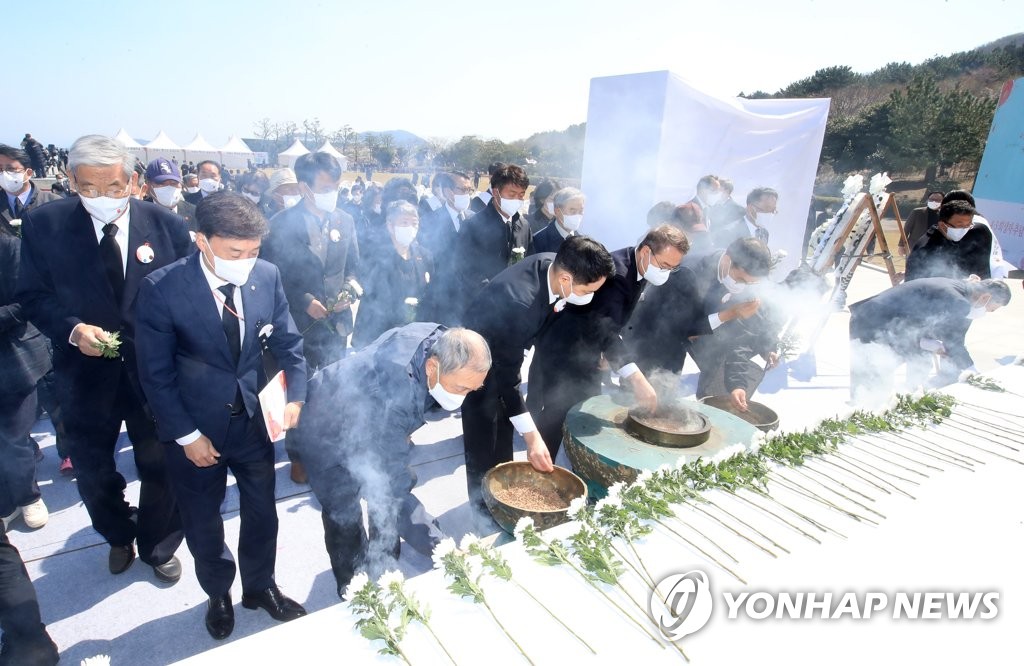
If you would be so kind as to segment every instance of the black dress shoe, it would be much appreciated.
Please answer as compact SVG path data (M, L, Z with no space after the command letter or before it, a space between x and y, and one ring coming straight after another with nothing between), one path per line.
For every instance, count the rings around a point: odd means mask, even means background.
M283 622L292 620L307 614L305 610L300 604L282 594L276 585L261 592L252 594L243 592L242 599L242 606L248 609L264 608L275 620Z
M124 572L131 566L135 559L135 551L133 545L129 544L125 546L111 546L108 561L109 570L111 574L120 574Z
M180 579L182 571L180 562L176 556L172 556L168 561L163 564L153 566L155 577L162 582L172 584L176 583Z
M211 637L217 640L224 640L232 633L234 626L234 615L230 593L222 596L213 596L209 597L205 621L206 627Z

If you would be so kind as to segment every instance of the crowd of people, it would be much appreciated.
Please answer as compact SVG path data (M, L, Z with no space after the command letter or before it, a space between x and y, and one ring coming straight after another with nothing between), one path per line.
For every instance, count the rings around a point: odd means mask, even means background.
M78 139L67 154L68 193L62 198L37 187L35 159L22 149L0 145L0 328L3 378L0 387L0 510L6 526L20 515L31 528L46 524L46 508L35 482L31 428L43 408L54 422L61 464L74 473L94 529L109 543L108 570L116 576L141 558L161 583L174 584L183 573L175 552L185 540L207 599L206 628L216 640L230 636L235 622L230 591L237 571L219 511L230 470L241 496L238 553L243 607L264 609L279 622L305 614L274 582L277 530L273 450L257 395L279 370L286 377L285 442L293 481L309 484L322 507L324 537L339 595L359 568L382 572L397 558L402 543L428 554L443 534L411 492L416 480L409 467L410 437L432 409L461 412L469 502L485 520L480 483L489 468L512 459L514 430L525 440L528 461L540 472L552 471L568 409L614 386L650 412L667 398L688 354L701 372L697 396L726 395L741 411L779 355L779 337L795 303L829 288L804 265L776 283L771 238L779 192L758 186L737 203L730 180L712 175L699 179L691 202L657 202L637 225L639 243L611 251L586 234L586 193L547 179L535 185L520 165L492 164L488 190L477 192L474 175L457 171L434 174L428 191L407 179L343 181L342 165L326 152L304 155L290 168L232 176L216 161L184 166L160 157L142 167L113 139L91 134ZM962 340L972 319L1009 302L1009 291L976 259L992 245L968 195L948 194L938 206L936 221L914 240L905 284L852 307L851 340L886 347L902 362L939 352L959 371L971 365ZM45 631L20 557L3 536L0 614L5 654L19 654L19 663L55 663L57 652ZM124 422L141 484L139 507L129 507L113 453ZM521 391L524 352L533 347L526 397ZM360 499L367 502L369 529L363 527Z

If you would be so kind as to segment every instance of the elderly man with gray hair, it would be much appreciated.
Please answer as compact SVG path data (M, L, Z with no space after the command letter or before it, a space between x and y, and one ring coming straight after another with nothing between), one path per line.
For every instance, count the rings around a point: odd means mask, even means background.
M467 394L481 387L492 363L487 343L478 333L462 328L447 329L434 323L415 323L387 331L366 348L322 369L310 379L301 425L294 431L295 443L309 471L310 484L322 507L325 540L340 597L356 570L366 569L375 576L394 566L400 551L400 539L427 556L443 535L411 491L417 480L409 467L412 433L425 423L424 413L432 409L457 410ZM369 529L364 533L360 499L367 501Z
M571 187L566 187L557 191L553 198L553 205L554 219L546 226L533 235L533 253L550 252L556 253L565 239L578 233L583 220L585 197L582 191Z
M135 160L121 144L105 136L90 135L79 138L70 149L68 165L71 183L79 196L57 201L28 212L23 219L23 238L17 296L28 319L52 341L56 384L78 488L95 530L110 544L108 567L112 574L124 573L136 558L135 543L142 561L153 567L159 581L174 583L182 571L174 554L183 537L175 501L166 476L164 453L139 384L135 350L135 303L140 284L147 275L189 254L192 244L182 219L159 205L130 198L138 177L134 170ZM126 423L141 486L137 522L124 496L126 481L115 467L114 455L122 422Z

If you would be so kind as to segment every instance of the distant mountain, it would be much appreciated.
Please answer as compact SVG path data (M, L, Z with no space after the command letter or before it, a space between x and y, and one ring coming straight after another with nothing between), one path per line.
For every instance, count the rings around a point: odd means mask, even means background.
M428 142L424 139L410 132L403 130L386 130L384 131L362 132L358 133L360 140L365 141L366 137L371 134L379 136L382 135L390 135L396 147L403 148L413 151L419 148L426 146Z

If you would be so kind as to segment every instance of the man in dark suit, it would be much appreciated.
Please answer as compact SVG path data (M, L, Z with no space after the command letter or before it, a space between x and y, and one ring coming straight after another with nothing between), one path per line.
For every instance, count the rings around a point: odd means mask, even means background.
M943 201L944 193L940 191L933 191L928 193L924 206L913 209L904 224L904 231L906 238L906 244L901 237L897 247L901 256L906 256L919 238L925 234L928 229L938 224L938 212Z
M185 201L195 206L208 196L225 188L224 187L221 165L212 160L206 160L200 162L195 169L198 179L197 184L200 191L193 193L186 193L184 196Z
M14 300L19 261L20 239L0 229L0 513L6 526L21 513L28 528L40 528L47 522L48 512L37 485L34 449L29 433L36 420L37 398L36 385L50 368L50 358L45 339L33 325L27 322L20 304Z
M703 218L710 231L714 231L711 215L714 206L718 204L722 201L722 187L719 178L713 174L709 174L699 178L696 188L696 194L690 202L695 204L701 208Z
M306 368L301 352L302 340L290 315L280 276L274 265L256 259L268 225L255 204L240 195L228 192L209 196L197 208L197 252L147 277L140 290L138 312L138 347L140 379L156 418L159 435L166 449L169 474L176 490L188 545L195 559L197 580L209 597L205 626L215 639L227 638L235 625L230 593L236 567L225 542L220 506L224 498L228 468L234 475L240 495L241 526L238 551L243 593L241 602L246 609L265 608L275 620L287 621L305 614L304 608L281 593L274 581L278 524L275 500L274 450L267 434L257 393L265 379L264 354L269 355L285 373L287 392L283 429L295 427L306 392Z
M719 178L718 180L721 186L721 200L715 205L710 207L710 224L717 228L731 224L740 220L746 215L746 208L735 201L732 197L734 186L732 180L725 178Z
M468 491L471 505L486 516L480 487L483 476L492 466L512 460L512 427L516 429L526 442L528 460L538 471L547 472L553 469L548 447L538 431L520 393L521 371L524 353L568 304L586 304L615 269L611 256L601 244L585 236L575 236L564 242L557 255L543 254L530 256L501 273L482 290L465 313L466 327L481 334L487 342L493 358L493 365L481 390L468 394L462 410Z
M768 245L770 233L769 225L776 214L778 198L778 192L772 188L764 187L758 187L748 193L744 213L741 217L728 224L714 225L712 236L715 246L722 249L726 248L734 241L740 238L753 237Z
M436 524L411 492L416 480L409 467L410 435L424 424L424 413L439 406L446 410L458 409L464 396L481 387L492 362L486 343L477 333L464 329L448 329L433 323L416 323L389 330L364 349L319 371L311 380L301 428L295 431L298 449L309 465L311 485L322 507L325 540L340 596L357 569L365 566L374 577L395 565L402 536L407 544L428 555L442 535ZM368 502L369 542L363 528L360 497Z
M703 376L706 365L710 378L712 364L721 367L726 361L722 354L734 348L735 342L746 329L735 326L737 322L754 316L760 308L760 300L748 299L744 292L767 276L770 270L771 256L766 246L752 237L733 241L727 250L714 252L669 277L664 286L646 290L624 332L624 342L641 370L649 375L659 370L676 373L681 371L687 352L695 356ZM693 348L698 336L710 336L719 335L717 353L698 354Z
M959 280L942 277L933 277L905 282L868 299L850 305L851 371L851 396L857 404L888 402L893 380L893 370L902 363L907 363L908 383L913 387L917 380L923 380L931 369L933 353L950 362L940 370L940 383L955 382L958 375L973 366L973 361L965 345L965 336L972 321L1009 303L1010 291L1004 283L996 280Z
M602 355L622 380L622 384L631 386L640 409L653 413L657 407L657 394L624 345L621 335L647 285L661 285L678 269L689 247L685 234L673 225L662 225L648 232L637 247L628 247L610 253L616 270L597 292L589 305L569 307L538 336L529 376L527 404L539 432L554 459L560 447L565 416L576 403L601 393L601 361Z
M149 273L188 254L190 239L179 218L153 204L129 198L135 178L133 157L116 141L98 134L78 138L69 154L70 175L79 196L41 206L25 215L17 297L31 322L52 341L59 403L62 407L78 488L96 531L110 544L108 567L115 574L125 571L136 558L133 542L137 541L139 555L163 582L175 582L180 576L180 565L173 554L182 540L180 520L166 476L164 454L138 382L135 349L135 301L139 285ZM137 522L124 496L125 480L116 470L114 455L122 421L126 424L141 485ZM119 334L120 347L108 348L113 333Z
M520 212L529 184L529 178L521 167L514 165L505 165L492 174L491 185L492 202L484 209L467 220L459 232L455 258L455 264L463 294L462 301L467 302L477 295L487 282L517 260L531 253L532 236L525 212Z
M585 205L585 196L579 189L568 187L554 193L553 202L554 219L548 224L533 235L531 253L552 252L557 252L564 239L577 233L582 223Z
M927 230L913 246L906 262L906 281L927 277L943 277L962 279L974 274L982 279L989 279L991 275L991 262L993 234L987 225L973 223L977 212L972 204L964 200L951 200L941 206L937 225Z
M0 197L0 229L13 234L18 231L14 227L19 225L24 213L41 204L62 199L60 196L40 190L31 180L35 174L30 166L30 157L22 150L9 146L0 144L0 186L4 190ZM14 220L19 221L11 226Z
M462 172L438 173L434 178L434 184L441 193L443 205L431 214L421 219L419 236L420 242L430 255L434 265L424 300L418 313L418 320L453 325L457 320L456 315L462 309L455 307L461 297L454 263L455 251L460 230L467 219L470 199L474 191L468 174Z

